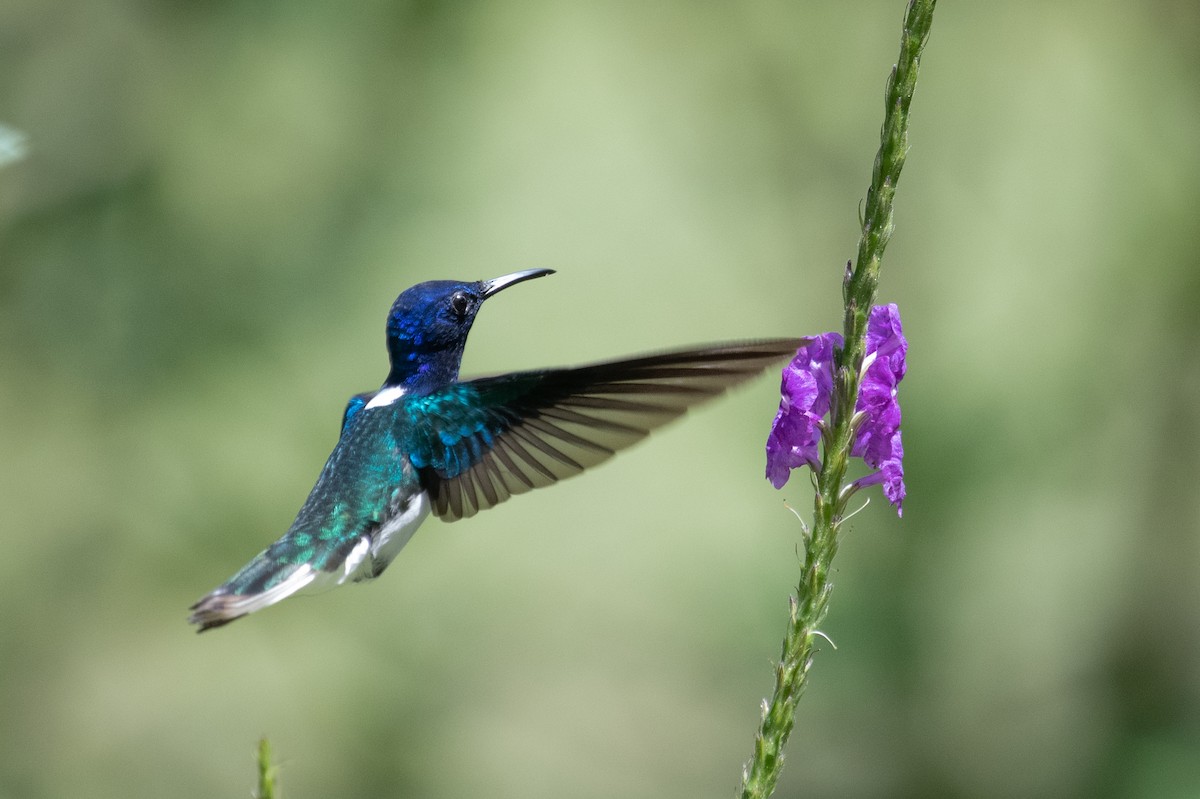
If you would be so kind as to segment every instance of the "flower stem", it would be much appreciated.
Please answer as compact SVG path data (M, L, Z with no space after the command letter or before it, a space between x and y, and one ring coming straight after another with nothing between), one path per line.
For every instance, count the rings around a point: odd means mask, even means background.
M280 795L277 786L277 777L278 767L271 764L271 747L268 739L264 737L260 740L257 754L258 776L258 786L255 795L255 799L279 799Z
M765 704L751 759L744 769L741 796L745 799L764 799L773 793L783 766L783 750L795 722L796 706L806 686L817 636L827 611L832 585L828 578L838 545L838 529L846 510L840 495L854 441L852 422L858 396L868 317L875 300L882 256L893 231L893 197L907 151L908 118L921 55L930 31L936 0L911 0L904 19L899 59L888 78L885 94L885 117L867 196L856 267L848 266L843 285L845 349L837 355L831 429L816 482L814 521L796 594L790 601L790 616L775 677L774 693Z

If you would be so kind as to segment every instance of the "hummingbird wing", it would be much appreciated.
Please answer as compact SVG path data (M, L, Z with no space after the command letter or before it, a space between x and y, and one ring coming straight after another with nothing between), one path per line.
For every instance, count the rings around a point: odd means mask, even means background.
M513 496L577 474L646 436L652 430L683 414L687 409L759 374L769 365L793 356L806 339L775 339L722 344L569 368L522 372L460 382L431 394L402 400L411 417L436 418L436 425L412 425L418 431L410 456L437 516L448 521L469 517Z

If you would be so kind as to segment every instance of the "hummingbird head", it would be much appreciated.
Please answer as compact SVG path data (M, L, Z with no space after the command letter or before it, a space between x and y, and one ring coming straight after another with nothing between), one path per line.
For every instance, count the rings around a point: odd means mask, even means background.
M387 322L387 344L392 368L384 386L399 386L411 391L429 391L456 380L468 333L483 302L503 289L522 281L553 274L553 269L530 269L492 279L472 282L436 281L421 283L401 293L390 310Z

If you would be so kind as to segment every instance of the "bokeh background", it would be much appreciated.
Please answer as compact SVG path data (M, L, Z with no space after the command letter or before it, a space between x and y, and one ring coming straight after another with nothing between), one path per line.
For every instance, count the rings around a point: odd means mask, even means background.
M877 141L884 78L897 53L901 1L784 3L204 2L7 0L0 8L0 117L8 160L0 176L0 797L246 797L259 735L271 736L288 797L728 797L739 780L782 635L801 531L782 500L807 510L812 494L802 475L777 494L763 479L762 443L777 400L777 378L765 377L591 474L453 526L430 520L382 580L284 604L200 638L185 623L186 607L286 529L334 442L344 400L384 377L383 318L394 295L414 282L553 267L559 274L506 293L483 310L468 348L466 373L557 365L719 339L822 332L840 326L840 285ZM878 497L848 526L827 633L791 744L780 797L1190 797L1200 795L1200 269L1200 6L1186 0L942 3L924 64L880 300L900 303L912 349L903 398L909 496L902 521Z

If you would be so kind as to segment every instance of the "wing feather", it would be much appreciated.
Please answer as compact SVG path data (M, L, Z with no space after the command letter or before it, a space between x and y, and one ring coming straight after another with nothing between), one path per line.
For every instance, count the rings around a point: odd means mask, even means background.
M496 505L512 496L565 479L603 461L695 406L762 372L768 366L793 355L806 339L778 339L717 345L570 368L524 372L457 383L432 395L404 399L414 414L437 414L442 434L423 438L418 458L423 465L420 477L432 500L433 513L451 522Z

